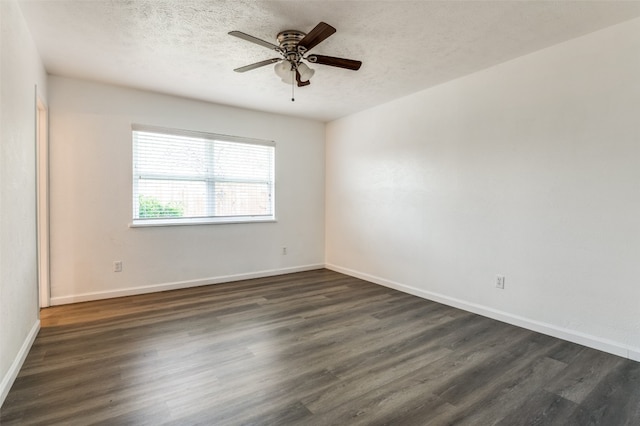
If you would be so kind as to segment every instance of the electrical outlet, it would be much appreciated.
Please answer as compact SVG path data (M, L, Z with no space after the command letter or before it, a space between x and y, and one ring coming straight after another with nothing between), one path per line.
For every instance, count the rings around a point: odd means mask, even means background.
M114 261L113 264L113 271L116 272L122 272L122 261Z
M503 289L504 289L505 283L505 277L501 275L498 275L496 278L496 288Z
M287 255L287 247L282 247L282 255Z

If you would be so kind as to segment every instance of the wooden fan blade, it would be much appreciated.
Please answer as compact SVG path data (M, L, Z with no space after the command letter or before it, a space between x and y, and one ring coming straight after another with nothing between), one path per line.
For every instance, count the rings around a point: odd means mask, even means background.
M238 31L232 31L228 33L228 34L242 39L262 46L274 50L279 50L279 46L242 32Z
M298 87L302 87L310 85L311 83L309 80L305 81L301 81L301 76L298 70L296 70L296 77L297 85Z
M362 62L354 60L334 57L321 55L311 55L306 58L309 62L314 63L325 65L333 66L356 71L360 69Z
M266 60L262 61L245 66L238 68L234 69L235 72L239 72L240 73L248 71L264 66L275 63L281 61L281 58L273 58Z
M336 29L330 25L324 22L320 22L317 26L308 33L298 44L298 46L302 46L308 51L317 45L336 32Z

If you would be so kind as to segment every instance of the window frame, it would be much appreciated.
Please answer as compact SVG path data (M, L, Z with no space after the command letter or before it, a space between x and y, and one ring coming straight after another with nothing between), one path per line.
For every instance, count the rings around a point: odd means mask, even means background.
M132 204L132 220L128 227L140 227L174 226L191 225L224 224L255 223L262 223L277 222L276 215L276 141L235 136L206 132L169 128L157 126L137 124L131 124L132 172L131 196ZM135 132L146 132L172 136L189 137L208 140L213 143L209 145L212 149L214 141L272 147L271 168L271 181L248 179L243 182L264 183L270 185L271 215L250 215L214 216L210 209L207 216L189 217L154 218L139 218L139 204L135 195L139 195L137 187L141 178L148 175L137 174L136 165L138 154L135 139ZM156 179L180 181L200 181L205 182L207 189L207 194L215 193L215 185L219 182L242 182L242 179L223 179L217 178L213 175L186 175L177 173L171 174L152 175ZM207 156L206 161L214 162L213 154ZM207 209L212 208L214 204L207 202Z

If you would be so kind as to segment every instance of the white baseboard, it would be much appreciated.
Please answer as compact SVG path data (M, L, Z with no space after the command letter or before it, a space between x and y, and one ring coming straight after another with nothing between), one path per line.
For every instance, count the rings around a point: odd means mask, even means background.
M537 332L599 350L636 361L640 361L640 349L626 346L620 343L538 321L494 309L484 306L406 285L358 271L332 264L325 264L326 268L335 271L420 297L504 322Z
M236 281L280 275L291 273L300 272L324 268L324 264L312 264L295 267L259 271L247 273L221 276L174 282L156 284L147 286L133 287L122 289L78 294L66 296L52 297L50 301L51 306L112 298L142 294L164 291L186 288L231 282Z
M11 388L23 364L40 329L40 320L38 319L35 323L25 339L19 351L9 369L0 383L0 407L1 407Z

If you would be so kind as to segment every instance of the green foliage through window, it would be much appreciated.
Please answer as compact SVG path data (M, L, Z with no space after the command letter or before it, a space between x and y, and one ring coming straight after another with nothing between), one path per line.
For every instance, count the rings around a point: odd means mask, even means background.
M179 217L183 216L183 206L179 203L176 202L162 203L157 198L140 195L139 200L139 218L160 218Z

